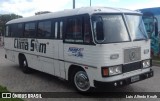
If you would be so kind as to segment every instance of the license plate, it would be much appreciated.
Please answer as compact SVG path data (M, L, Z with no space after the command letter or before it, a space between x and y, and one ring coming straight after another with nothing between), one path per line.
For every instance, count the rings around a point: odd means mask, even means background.
M137 76L131 77L131 82L136 82L136 81L140 80L140 76L139 75Z

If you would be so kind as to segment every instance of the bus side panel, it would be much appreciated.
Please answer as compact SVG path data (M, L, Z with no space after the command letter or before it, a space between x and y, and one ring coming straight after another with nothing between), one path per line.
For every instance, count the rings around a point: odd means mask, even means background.
M5 53L7 57L8 60L15 62L15 56L13 51L6 49L5 48Z
M46 53L45 51L42 53L36 53L38 54L39 62L42 65L40 65L42 69L42 71L56 76L59 77L66 79L65 78L65 71L64 67L63 54L63 41L61 40L51 40L41 39L37 39L39 43L46 43Z
M63 61L59 61L60 65L59 69L60 67L60 77L64 79L66 78L66 74L65 65L64 67L65 63Z
M4 48L7 49L13 49L14 48L14 44L10 44L14 42L14 39L9 37L4 37Z
M52 75L56 74L55 73L54 66L54 60L52 59L41 57L39 57L39 61L40 59L39 63L41 64L42 70L43 72L48 73Z
M39 60L37 55L25 54L24 54L27 60L28 64L29 67L37 70L42 71L42 67Z
M14 52L11 50L13 46L11 46L13 45L9 43L11 43L13 39L8 37L4 37L4 45L5 53L7 57L8 60L15 62L15 59Z

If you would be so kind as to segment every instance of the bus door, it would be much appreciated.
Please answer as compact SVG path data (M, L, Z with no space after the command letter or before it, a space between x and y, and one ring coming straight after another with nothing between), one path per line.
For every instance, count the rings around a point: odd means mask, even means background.
M63 49L64 51L63 46L64 48L63 41L63 28L64 22L60 20L56 20L55 22L54 20L54 25L55 29L54 27L55 31L54 29L55 33L55 39L58 39L54 41L54 48L53 46L54 50L53 48L54 52L54 57L55 55L57 59L55 59L54 64L55 71L55 75L61 77L61 78L65 78L65 74L64 63L63 59L64 61L64 53Z

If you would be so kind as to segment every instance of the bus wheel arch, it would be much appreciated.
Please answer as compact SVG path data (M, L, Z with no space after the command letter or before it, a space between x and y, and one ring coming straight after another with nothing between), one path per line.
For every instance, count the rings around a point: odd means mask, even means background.
M68 79L69 81L76 89L77 90L80 92L87 92L91 90L91 88L88 76L86 72L83 67L75 65L71 65L68 71Z
M28 63L26 57L23 53L19 53L18 57L19 61L19 66L22 70L23 72L27 74L31 73L31 68L28 67Z

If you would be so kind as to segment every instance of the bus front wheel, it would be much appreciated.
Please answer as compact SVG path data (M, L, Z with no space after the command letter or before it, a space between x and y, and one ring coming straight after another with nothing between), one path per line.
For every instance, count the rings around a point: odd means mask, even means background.
M87 74L84 70L76 69L72 75L72 83L76 89L80 92L87 92L91 91L91 89L89 79Z

